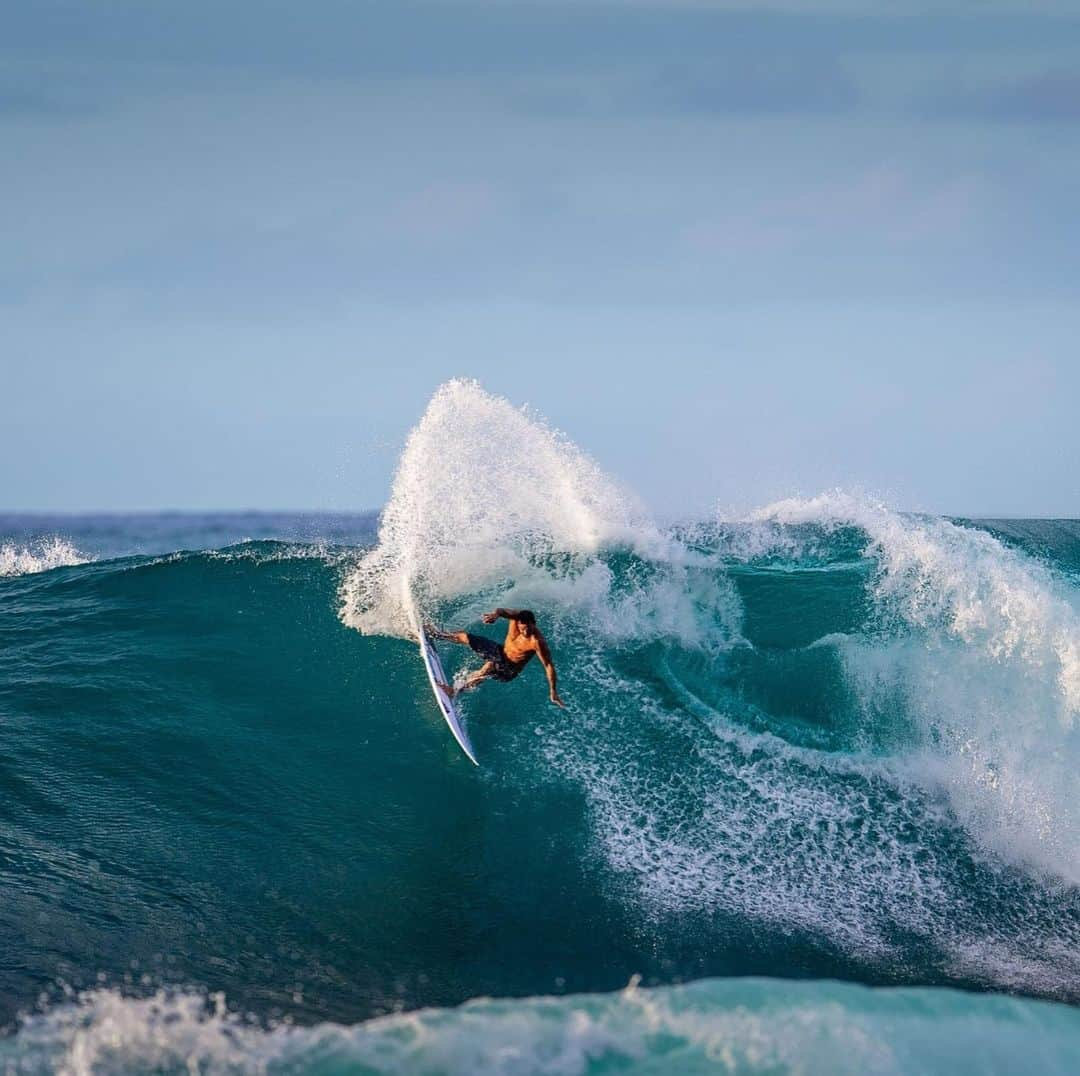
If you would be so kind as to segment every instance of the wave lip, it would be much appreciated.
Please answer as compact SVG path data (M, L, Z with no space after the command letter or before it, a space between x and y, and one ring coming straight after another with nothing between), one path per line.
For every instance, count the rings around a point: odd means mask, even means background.
M591 609L604 602L610 585L609 574L596 556L603 547L619 544L638 549L668 545L635 497L606 476L591 458L541 419L484 390L472 380L450 380L437 391L408 440L395 476L390 499L381 516L378 545L361 559L342 585L340 616L344 624L370 634L409 635L402 599L403 586L413 587L424 604L499 592L512 605L512 588L553 604Z
M790 528L808 524L829 531L852 525L867 535L866 555L877 565L870 589L876 612L869 631L840 645L846 674L867 715L882 712L899 699L922 733L924 746L914 759L929 784L943 789L968 830L995 853L1055 874L1073 885L1080 883L1080 788L1073 763L1080 748L1080 616L1068 584L1041 562L1008 546L986 531L940 518L912 515L837 491L809 499L778 502L754 513L747 521L757 530L756 548L793 541Z
M323 1071L394 1073L590 1074L603 1072L852 1073L952 1073L958 1071L1072 1073L1080 1062L1080 1011L1056 1004L933 988L870 988L850 984L759 979L711 980L681 986L640 989L634 983L619 993L472 1001L454 1009L432 1009L378 1018L354 1026L326 1023L310 1027L256 1027L229 1011L222 996L172 992L135 1000L104 988L24 1020L17 1033L0 1043L0 1059L7 1068L29 1073L141 1071L217 1073Z
M81 565L89 562L90 558L79 551L73 544L62 538L54 536L37 541L27 546L18 546L13 543L0 544L0 577L11 577L37 573L60 567Z

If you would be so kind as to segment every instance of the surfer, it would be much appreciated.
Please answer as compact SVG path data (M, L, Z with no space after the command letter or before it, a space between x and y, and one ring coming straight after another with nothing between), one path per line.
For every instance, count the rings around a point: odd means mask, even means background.
M535 616L531 610L498 608L480 617L485 624L492 624L501 617L510 621L505 640L502 645L489 638L463 631L451 632L430 629L430 633L437 639L468 645L471 649L485 659L484 665L468 677L461 687L455 690L451 685L440 684L450 697L462 691L473 688L487 678L507 683L517 677L534 655L538 656L548 679L551 702L561 707L566 706L557 691L557 675L546 640L536 624Z

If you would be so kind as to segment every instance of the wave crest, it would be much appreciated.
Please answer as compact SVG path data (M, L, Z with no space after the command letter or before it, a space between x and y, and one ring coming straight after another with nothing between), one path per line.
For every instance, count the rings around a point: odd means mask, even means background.
M1068 589L1044 564L1010 547L986 531L947 520L897 512L880 503L837 492L810 499L782 501L757 511L747 521L763 529L754 546L759 552L773 541L790 549L792 526L813 524L827 529L855 525L867 535L866 555L877 563L871 587L875 616L866 633L840 642L849 684L859 693L867 722L899 706L919 725L923 747L919 753L927 779L946 790L957 813L980 840L1012 860L1020 859L1080 883L1080 737L1080 616Z
M11 542L0 545L0 577L9 577L37 573L64 566L72 566L88 563L91 558L84 555L69 542L59 537L48 537L40 540L29 546L17 546Z

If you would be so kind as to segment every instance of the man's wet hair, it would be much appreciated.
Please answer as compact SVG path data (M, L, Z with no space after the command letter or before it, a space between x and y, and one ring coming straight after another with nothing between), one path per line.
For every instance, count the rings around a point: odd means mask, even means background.
M519 622L533 626L535 626L536 622L534 614L531 610L523 609L518 612L517 619Z

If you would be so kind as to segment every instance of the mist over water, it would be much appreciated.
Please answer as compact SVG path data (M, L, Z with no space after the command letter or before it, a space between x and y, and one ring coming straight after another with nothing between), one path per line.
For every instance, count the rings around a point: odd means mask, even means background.
M100 522L1 535L0 652L2 937L12 960L0 973L7 1022L46 999L44 1011L6 1042L13 1057L109 1056L107 1027L133 1058L211 1057L220 1068L326 1062L385 1070L464 1065L470 1036L494 1050L525 1041L521 1071L582 1072L684 1049L688 1065L728 1049L731 1071L789 1071L803 1039L776 1037L777 1014L821 1031L820 1047L839 1072L950 1064L949 1044L983 1038L1011 1057L1015 1021L1047 1022L1047 1069L1073 1063L1079 1040L1075 1009L935 992L945 985L1080 1001L1080 599L1076 524L1068 521L973 522L921 516L839 492L766 506L748 516L659 525L643 504L540 418L460 380L439 389L408 441L382 518L234 521L122 522L105 542ZM437 714L402 613L406 579L431 620L477 631L480 612L496 605L533 607L552 646L568 711L551 707L538 669L463 697L479 770L461 756ZM418 1006L587 991L587 999L500 1002L375 1025L356 1022ZM646 986L717 976L759 976L628 995L606 995L640 973ZM808 978L916 987L910 994L771 980ZM443 648L451 675L475 660L464 647ZM63 1000L58 980L92 993ZM626 1045L627 1027L654 1029Z

